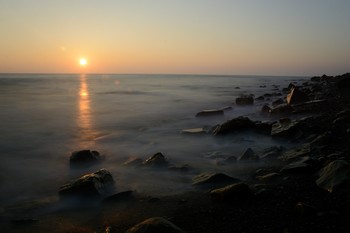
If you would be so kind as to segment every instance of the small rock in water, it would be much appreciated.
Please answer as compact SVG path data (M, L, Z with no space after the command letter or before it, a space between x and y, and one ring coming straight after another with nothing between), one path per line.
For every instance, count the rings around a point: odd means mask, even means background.
M126 231L126 233L184 233L184 231L169 221L161 217L155 217L147 219L146 220L134 226Z
M194 135L202 134L206 134L208 132L202 128L194 128L192 129L185 129L181 131L181 134Z
M70 162L71 166L74 166L86 164L90 164L95 163L100 161L101 159L100 153L97 151L86 150L82 150L78 151L73 151L70 157Z
M143 164L143 165L151 167L164 167L168 166L168 162L165 157L161 152L158 152L146 160Z
M240 180L229 176L225 174L221 173L205 173L198 175L193 178L193 185L199 187L209 189L213 188L217 188L222 187L226 185L235 183L240 182Z
M216 110L204 110L200 112L199 111L196 115L196 117L200 117L213 116L224 115L224 110L220 109Z
M248 95L250 96L243 96L236 98L236 104L239 105L253 105L254 103L254 99L252 95Z
M226 134L241 130L247 130L251 129L254 125L254 122L252 121L247 117L240 116L240 117L235 118L226 122L222 124L217 126L213 131L214 135L219 135Z
M254 161L259 160L259 156L257 155L256 154L251 148L248 148L242 156L241 155L240 161Z

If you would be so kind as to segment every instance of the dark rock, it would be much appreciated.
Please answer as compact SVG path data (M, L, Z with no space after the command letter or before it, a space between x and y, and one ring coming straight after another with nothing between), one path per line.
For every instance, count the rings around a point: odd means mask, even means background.
M336 84L339 89L345 89L350 87L350 73L347 73L340 76L335 77L337 78Z
M271 109L270 112L272 115L289 114L293 112L294 108L291 106L287 104L283 104L279 105Z
M234 88L236 89L241 89L241 88L237 86L237 87Z
M254 100L253 96L243 96L236 98L236 104L239 105L252 105L254 104Z
M294 112L297 113L315 113L327 111L329 109L329 105L328 100L313 100L298 104L293 105Z
M28 225L36 223L40 220L36 219L28 218L25 218L21 219L15 219L11 220L11 223L14 225Z
M278 137L294 138L292 137L298 132L299 128L299 122L295 120L291 121L282 121L282 124L281 122L275 123L272 125L271 136Z
M272 182L277 180L280 179L281 175L279 173L273 172L272 173L264 174L266 175L257 176L256 179L264 182Z
M266 88L266 85L261 85L258 87L262 88Z
M268 104L265 104L261 109L261 113L265 114L269 114L271 110L271 106L270 108Z
M222 188L212 190L210 193L211 198L216 201L239 201L246 200L252 197L253 196L253 192L247 184L241 183L236 183L238 184L234 184L226 186Z
M327 191L337 193L350 192L350 165L347 161L343 160L335 160L320 170L320 177L316 180L316 184Z
M167 168L171 171L178 172L188 172L194 169L189 165L187 164L180 166L170 166Z
M158 152L146 160L143 164L144 165L150 167L163 167L168 166L168 162L164 155L160 152Z
M303 157L309 156L311 153L311 149L310 144L306 143L306 144L301 145L294 148L286 151L282 153L282 155L278 158L284 161L293 162L295 162L299 160Z
M143 160L140 158L131 158L125 162L124 165L127 166L136 166L134 167L141 166L143 164Z
M316 215L317 211L318 211L315 207L308 204L302 202L298 202L295 207L296 214L300 217L303 217Z
M284 103L284 100L281 98L278 99L273 102L272 101L272 106L275 106L273 107L280 105Z
M130 191L126 191L120 192L105 198L103 201L103 203L113 203L120 202L128 200L132 198L133 191L129 190Z
M227 185L236 183L240 181L240 180L229 176L222 173L204 173L199 175L198 175L193 178L193 185L202 188L209 189L222 187Z
M86 197L96 197L103 196L109 192L114 186L114 181L112 176L110 172L105 169L101 169L94 173L88 174L83 176L64 185L60 187L59 192L61 197L75 196Z
M191 129L185 129L181 131L181 134L192 135L202 135L207 133L207 131L203 128L193 128Z
M298 104L306 102L309 100L307 94L306 94L298 88L297 87L293 87L290 92L287 96L287 104L290 105Z
M227 163L236 163L237 162L237 158L235 156L231 156L225 159L226 164Z
M251 148L248 148L242 156L241 155L240 161L254 161L259 160L259 156L257 155L256 154Z
M271 133L273 122L263 122L258 121L254 122L254 130L256 133L260 133L268 135L271 135Z
M76 166L86 164L90 164L95 163L100 161L101 159L100 153L96 151L86 150L82 150L78 151L73 151L70 157L70 162L71 166Z
M224 115L224 110L220 109L216 109L218 110L204 110L200 112L199 111L196 115L196 117L202 117L213 116Z
M280 156L285 149L281 146L275 146L264 149L259 155L259 157L262 159L268 159L266 160L276 159Z
M283 167L280 172L284 174L297 174L308 173L312 173L314 171L310 165L306 163L302 162L293 162Z
M163 218L159 217L154 217L152 218L146 219L146 220L134 226L126 231L126 233L183 233L185 232L169 221Z
M260 96L254 99L258 101L263 101L265 99L264 96Z
M251 129L254 125L254 122L249 119L248 117L244 117L240 116L240 117L235 118L226 122L221 125L217 126L214 130L213 134L215 135L219 135L231 133L236 131L247 130Z

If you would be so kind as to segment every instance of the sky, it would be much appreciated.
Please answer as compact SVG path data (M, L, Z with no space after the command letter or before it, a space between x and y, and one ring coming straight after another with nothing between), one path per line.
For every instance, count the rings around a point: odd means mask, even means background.
M205 74L254 75L334 75L350 72L350 1L346 0L221 0L74 0L49 1L45 0L0 0L0 73L118 73ZM79 64L81 57L88 61L85 67Z

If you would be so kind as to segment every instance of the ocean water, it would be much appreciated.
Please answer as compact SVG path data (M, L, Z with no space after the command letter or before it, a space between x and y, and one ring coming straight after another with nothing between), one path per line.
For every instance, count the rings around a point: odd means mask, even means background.
M60 186L70 180L88 172L93 172L103 167L111 171L114 177L118 191L133 190L160 195L191 190L191 177L201 172L223 172L236 177L242 177L251 164L220 165L220 160L232 155L239 158L249 146L257 152L272 145L280 145L287 142L275 141L268 137L262 135L243 133L220 137L209 135L184 135L180 133L183 129L203 127L207 129L241 115L248 116L254 120L269 120L258 113L265 101L257 102L253 106L241 107L233 105L235 98L243 94L253 94L257 97L266 93L279 92L291 82L301 82L306 80L302 77L234 76L167 75L49 74L0 74L0 146L1 150L0 177L0 205L42 198L57 198L58 190ZM172 165L180 165L187 164L194 168L192 172L184 173L125 167L123 163L131 158L147 158L157 152L162 152ZM70 169L69 160L70 152L84 149L98 150L105 157L102 163L84 170ZM222 108L230 105L233 110L227 110L223 116L197 118L195 114L201 110Z

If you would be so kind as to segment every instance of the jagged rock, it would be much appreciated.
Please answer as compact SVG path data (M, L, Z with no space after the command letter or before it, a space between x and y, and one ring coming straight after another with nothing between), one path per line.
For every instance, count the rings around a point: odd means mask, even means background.
M239 201L246 200L253 196L253 192L247 184L241 183L236 183L238 184L234 184L226 186L222 188L211 190L210 195L213 200L220 201Z
M254 103L254 99L252 95L248 96L243 96L236 98L236 104L239 105L253 105Z
M275 115L279 115L288 114L292 113L294 109L293 108L293 107L287 104L282 104L280 105L279 105L275 107L270 110L270 114Z
M229 176L225 174L221 173L204 173L199 175L198 175L193 178L193 185L202 188L210 189L213 188L217 188L225 186L231 184L239 182L240 180Z
M215 135L219 135L231 133L236 131L247 130L251 129L254 126L254 122L252 121L247 117L240 116L240 117L235 118L226 122L221 125L219 125L214 129L213 134Z
M271 110L271 106L270 108L268 104L265 104L261 109L261 113L264 114L269 114Z
M258 133L266 134L267 135L271 135L271 132L273 123L271 122L263 122L257 121L255 122L254 123L254 131Z
M282 137L291 138L298 132L299 128L299 121L294 120L292 121L284 121L275 123L272 125L271 136L278 137Z
M278 99L272 102L272 106L275 106L273 107L280 105L284 103L284 100L281 98Z
M72 166L76 166L90 164L95 163L100 161L101 159L100 153L97 151L85 150L82 150L78 151L73 151L70 157L70 165Z
M108 191L112 190L114 185L114 181L112 176L110 172L105 169L101 169L94 173L88 174L83 176L64 185L60 187L59 192L61 197L75 196L86 197L96 197L103 196L108 193Z
M185 129L181 131L181 134L192 135L198 135L205 134L208 132L203 128L193 128L191 129Z
M281 155L284 150L285 149L281 146L274 146L264 149L259 155L259 157L262 159L268 159L266 160L276 159Z
M287 104L290 105L303 103L308 101L309 99L307 95L308 94L306 94L298 88L297 87L293 87L290 92L287 96Z
M304 162L293 162L283 167L280 172L286 174L294 174L309 173L313 172L313 171L312 167L308 164Z
M284 161L293 162L300 160L300 158L308 156L311 154L311 149L310 144L307 143L302 145L286 151L282 153L282 155L278 158Z
M143 164L144 165L150 167L163 167L168 166L168 162L164 155L160 152L158 152L146 160Z
M320 177L316 180L316 184L322 188L330 192L350 192L350 165L347 161L343 160L335 160L320 170L319 175L320 173Z
M152 218L146 219L146 220L134 226L126 231L126 233L184 233L184 231L169 221L163 218L159 217L154 217Z
M215 109L217 110L204 110L200 112L199 111L196 115L196 117L200 117L213 116L224 115L224 110L220 109Z
M248 148L242 156L241 155L240 161L254 161L259 160L259 156L250 148Z

